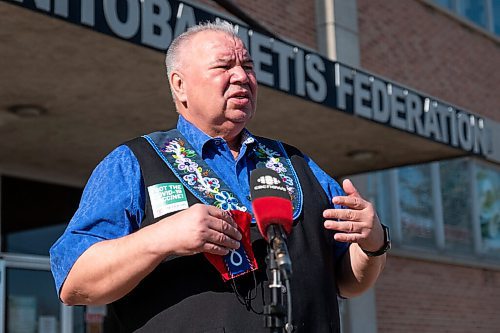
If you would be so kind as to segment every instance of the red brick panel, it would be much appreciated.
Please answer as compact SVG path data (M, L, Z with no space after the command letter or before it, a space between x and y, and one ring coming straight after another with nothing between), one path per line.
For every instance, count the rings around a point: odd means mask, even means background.
M240 7L243 11L262 24L267 28L281 37L285 37L314 49L317 49L316 36L316 32L315 1L293 0L254 0L250 1L242 0L232 0L234 4ZM224 11L214 1L206 0L201 0L200 2L208 5L220 11Z
M462 333L492 333L500 331L500 271L472 268L393 257L389 257L385 271L377 283L376 294L378 331L382 333L413 333L441 333L445 332Z
M361 60L362 67L367 70L405 84L470 111L500 121L500 43L470 28L419 0L358 0L358 14Z

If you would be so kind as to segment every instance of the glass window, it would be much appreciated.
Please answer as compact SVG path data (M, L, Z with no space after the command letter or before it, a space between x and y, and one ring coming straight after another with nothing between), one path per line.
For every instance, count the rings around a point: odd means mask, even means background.
M494 32L496 35L500 35L500 0L492 0L492 8L493 28Z
M460 0L460 6L459 13L478 25L488 30L488 25L486 5L486 0Z
M429 165L418 165L399 168L398 173L399 201L401 212L401 224L404 244L428 247L435 247L434 223L431 174Z
M497 35L500 35L500 0L433 0L434 3L453 12L463 17L477 25ZM492 20L492 22L488 21Z
M447 249L453 250L454 253L472 253L473 249L472 224L471 212L472 208L471 204L470 179L468 169L468 161L463 159L458 159L454 160L440 162L441 194L443 209L443 216L445 236L445 245Z
M491 167L480 165L478 164L476 174L476 181L479 211L479 218L481 226L481 232L483 244L483 249L486 254L496 255L500 255L500 171Z
M431 164L414 165L396 169L398 197L391 193L391 175L396 176L390 171L381 171L368 173L366 198L374 203L380 218L382 222L401 232L401 244L405 246L418 247L422 249L429 249L436 248L438 229L436 223L443 223L445 248L450 255L456 254L471 257L475 256L475 229L474 221L479 221L482 244L482 249L487 257L500 258L500 168L494 165L464 158L458 158L439 162L439 171L440 179L439 190L442 206L442 217L436 221L435 211L436 203L433 197L433 186L438 186L433 180ZM399 221L393 220L393 208L399 209ZM470 172L471 162L477 166L474 177ZM477 203L477 217L473 214Z
M86 332L85 313L85 306L74 306L72 307L73 313L73 329L72 333L84 333Z
M57 332L60 322L60 304L55 291L52 275L47 271L43 271L27 269L7 268L6 275L6 286L7 304L6 311L6 332L14 333L35 332Z
M391 228L394 224L392 220L391 208L390 205L393 199L390 197L389 186L390 183L389 178L389 172L385 171L379 171L368 174L368 193L367 199L371 201L374 205L376 209L378 215L382 223L383 223Z
M14 232L6 233L4 240L4 247L6 251L16 253L33 254L47 256L50 248L57 238L62 234L66 227L66 223L53 226L49 226Z
M454 0L434 0L433 2L437 4L442 7L446 8L450 10L454 10Z
M105 306L72 306L73 314L73 328L72 333L97 333L95 332L109 333L120 332L122 329L109 305Z
M1 180L1 196L2 246L1 251L15 253L42 255L47 255L50 247L62 233L66 225L77 208L81 194L81 189L18 178L4 176Z

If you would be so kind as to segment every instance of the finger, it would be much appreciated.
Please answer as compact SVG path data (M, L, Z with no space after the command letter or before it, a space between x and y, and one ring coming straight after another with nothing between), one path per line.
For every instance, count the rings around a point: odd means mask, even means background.
M323 217L329 219L338 219L350 221L361 221L361 216L360 212L356 210L346 209L328 209L323 212Z
M337 205L342 205L351 208L359 210L365 208L366 206L366 201L362 198L359 196L337 196L332 199L333 203Z
M213 221L209 225L210 228L226 235L232 238L233 239L238 241L242 239L242 235L237 226L235 226L222 219L211 220Z
M242 237L241 233L235 228L229 224L225 221L219 219L216 221L214 221L209 224L208 239L211 242L224 246L234 248L239 248L240 241Z
M341 232L337 233L335 233L334 236L335 241L341 242L352 243L356 243L362 239L362 237L358 234L339 233Z
M208 211L210 216L218 218L223 220L229 223L235 227L237 228L237 225L233 218L229 212L222 210L216 207L210 206L208 206Z
M363 225L359 222L343 221L338 221L326 220L324 223L325 228L345 233L355 233L360 234L363 229Z
M345 193L349 196L354 196L361 197L359 193L355 187L350 179L345 179L343 182L343 186L342 184Z
M227 254L231 251L229 249L212 243L205 243L201 250L203 252L205 252L222 256Z

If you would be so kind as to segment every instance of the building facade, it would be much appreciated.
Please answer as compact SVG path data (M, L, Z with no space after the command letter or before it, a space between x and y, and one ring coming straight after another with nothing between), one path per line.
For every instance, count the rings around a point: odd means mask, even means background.
M496 303L500 292L498 265L499 251L499 234L500 180L498 165L470 156L411 166L373 173L368 177L376 197L382 205L398 205L386 210L386 221L394 222L393 230L397 236L397 254L390 257L385 273L376 288L378 326L381 332L495 332L498 328L498 311ZM496 91L500 79L498 46L499 40L499 1L436 1L428 3L421 1L366 1L358 0L361 59L361 67L397 81L499 122L500 99ZM376 193L382 185L386 190L393 179L388 193Z
M0 332L113 332L105 307L67 307L59 304L49 270L48 249L64 229L75 210L84 185L94 166L115 146L134 136L175 126L176 117L163 66L164 52L173 38L198 21L225 19L238 25L238 32L250 50L261 87L257 115L249 129L256 134L278 138L304 150L328 173L338 179L351 177L364 195L374 203L383 222L390 226L393 244L384 273L374 288L364 295L341 303L342 326L345 333L396 332L497 332L500 325L500 31L500 0L355 0L275 1L209 0L1 0L0 5L0 219Z

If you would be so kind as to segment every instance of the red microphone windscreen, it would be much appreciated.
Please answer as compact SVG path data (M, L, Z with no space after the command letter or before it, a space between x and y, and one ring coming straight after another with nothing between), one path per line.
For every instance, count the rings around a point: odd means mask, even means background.
M250 189L252 200L252 208L259 230L265 239L269 241L267 235L267 230L270 225L280 225L286 234L291 234L293 223L293 207L290 196L281 178L282 178L276 171L265 168L258 168L250 172Z
M290 200L278 197L263 197L252 200L252 206L253 212L260 232L267 241L267 229L270 225L274 224L282 226L287 235L291 233L293 224L293 210L292 203Z

